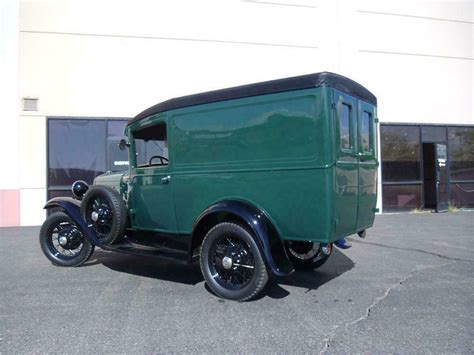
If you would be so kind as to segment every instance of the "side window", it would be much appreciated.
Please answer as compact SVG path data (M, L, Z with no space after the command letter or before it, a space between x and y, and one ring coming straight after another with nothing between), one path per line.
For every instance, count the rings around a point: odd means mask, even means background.
M352 109L350 105L344 103L338 106L339 110L338 114L339 118L340 138L340 146L342 150L351 150L353 146L352 141L352 135L351 112Z
M168 166L168 144L166 126L165 122L160 122L160 123L141 128L131 133L134 139L136 162L136 167L163 166Z
M372 139L371 134L372 134L371 125L371 113L364 111L362 113L360 130L361 138L362 151L365 152L369 152L372 150L371 147L371 143Z

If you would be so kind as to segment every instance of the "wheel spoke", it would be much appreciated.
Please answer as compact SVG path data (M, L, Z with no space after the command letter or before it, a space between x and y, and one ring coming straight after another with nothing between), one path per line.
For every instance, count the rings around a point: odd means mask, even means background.
M250 265L249 265L234 263L233 265L244 268L250 269L254 269L254 266Z

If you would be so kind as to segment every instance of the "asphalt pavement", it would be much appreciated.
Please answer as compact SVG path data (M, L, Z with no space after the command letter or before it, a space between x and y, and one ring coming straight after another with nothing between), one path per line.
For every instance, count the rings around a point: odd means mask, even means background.
M373 229L368 231L366 240L351 236L353 247L345 251L336 250L327 263L317 271L299 272L269 287L266 294L255 301L240 303L217 298L205 287L198 265L186 266L151 259L96 250L88 263L78 268L55 267L43 256L38 243L39 227L0 228L0 354L36 353L334 353L474 353L474 212L459 213L378 215Z

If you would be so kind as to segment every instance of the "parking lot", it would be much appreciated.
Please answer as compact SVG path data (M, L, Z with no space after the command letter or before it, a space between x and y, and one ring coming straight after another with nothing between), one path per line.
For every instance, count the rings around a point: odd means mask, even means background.
M81 268L62 268L53 266L42 254L38 242L39 227L0 229L0 353L101 353L105 352L162 353L178 352L243 353L398 352L473 353L474 346L474 212L457 213L380 215L364 240L352 236L353 248L344 251L336 250L328 263L317 271L299 272L270 286L265 296L251 302L239 303L216 298L206 289L197 264L189 267L171 263L96 250L88 263Z

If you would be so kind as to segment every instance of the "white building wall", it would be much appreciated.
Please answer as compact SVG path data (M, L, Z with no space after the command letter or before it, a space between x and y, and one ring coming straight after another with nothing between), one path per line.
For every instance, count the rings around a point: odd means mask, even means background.
M19 101L19 76L18 72L19 62L19 13L20 5L18 0L2 0L0 4L0 125L1 129L0 150L0 227L16 225L19 223L19 148L19 138L20 134L18 117Z
M16 154L20 156L21 218L22 224L40 224L45 215L32 213L46 199L46 129L45 116L100 116L131 117L149 106L172 97L247 83L327 70L351 77L375 93L379 101L378 112L382 122L401 122L474 124L474 36L474 7L472 1L462 3L454 2L317 0L286 0L256 1L224 0L102 1L44 0L40 1L21 1L20 30L20 97L39 97L40 112L35 116L22 114L19 119L22 134L36 145L23 140ZM13 165L19 159L9 158ZM30 163L35 169L25 169Z

